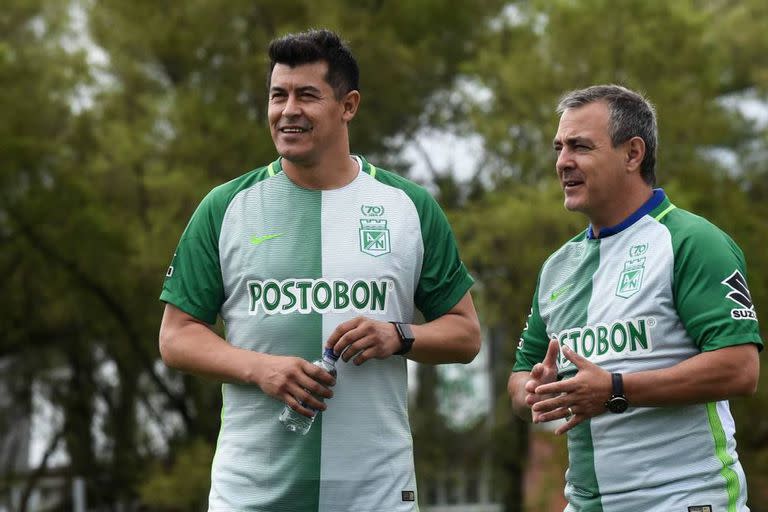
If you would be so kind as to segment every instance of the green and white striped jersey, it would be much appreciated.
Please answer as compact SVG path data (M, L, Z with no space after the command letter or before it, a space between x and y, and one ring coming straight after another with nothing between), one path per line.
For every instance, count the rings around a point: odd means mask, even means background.
M670 367L700 353L734 345L753 343L762 348L756 316L747 286L743 253L727 235L706 220L672 205L659 188L644 206L624 222L594 238L590 229L566 243L546 260L540 272L531 313L518 346L514 371L528 371L544 358L549 340L553 337L609 372L626 373ZM584 422L568 432L569 466L566 475L567 512L583 511L598 512L688 512L692 511L747 512L745 477L736 452L735 428L727 400L714 403L672 407L632 407L624 414L602 414ZM557 363L561 379L575 375L576 367L561 355Z
M459 302L474 282L460 260L453 234L441 209L425 189L355 156L361 170L353 182L336 190L308 190L295 185L281 169L281 159L213 189L196 210L183 234L166 277L160 299L210 324L221 314L228 342L238 347L266 353L316 359L329 335L340 322L362 315L385 321L412 322L417 307L428 321L443 315ZM358 367L340 360L334 395L305 437L284 430L278 419L284 404L266 395L255 385L223 384L222 422L212 469L209 511L306 512L404 512L417 510L411 436L408 419L406 359L395 355L384 360L371 360Z

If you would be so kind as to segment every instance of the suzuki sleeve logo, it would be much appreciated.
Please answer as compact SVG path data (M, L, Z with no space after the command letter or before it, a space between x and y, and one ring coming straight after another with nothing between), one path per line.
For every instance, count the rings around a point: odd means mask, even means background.
M732 290L726 294L726 297L743 308L731 309L731 317L738 320L756 320L756 315L750 293L745 279L739 270L735 270L730 276L721 282Z

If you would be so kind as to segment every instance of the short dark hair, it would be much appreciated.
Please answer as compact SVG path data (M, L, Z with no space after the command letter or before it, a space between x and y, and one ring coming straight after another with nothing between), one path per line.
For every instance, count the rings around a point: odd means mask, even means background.
M645 182L652 186L656 183L655 169L658 134L655 108L645 97L638 93L622 86L610 84L608 85L596 85L583 89L571 91L563 95L558 104L557 111L560 115L567 109L578 108L594 102L605 101L608 107L609 115L609 134L614 147L636 136L644 140L646 148L646 153L641 164L641 175Z
M340 99L349 92L353 90L359 90L359 70L358 65L348 45L335 33L326 29L312 29L301 33L284 35L271 41L268 52L270 60L268 82L276 63L284 64L291 67L321 61L325 61L328 65L328 71L325 80L333 88L336 99Z

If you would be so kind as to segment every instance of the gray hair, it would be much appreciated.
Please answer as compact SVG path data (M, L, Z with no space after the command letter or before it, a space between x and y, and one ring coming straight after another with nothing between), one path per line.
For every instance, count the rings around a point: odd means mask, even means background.
M655 108L645 97L638 93L618 85L596 85L583 89L571 91L562 96L557 107L557 113L561 114L567 109L575 109L594 102L603 101L607 104L609 113L609 134L614 147L636 136L641 138L645 141L646 152L641 163L641 175L645 182L652 186L656 184L655 168L658 133L657 126Z

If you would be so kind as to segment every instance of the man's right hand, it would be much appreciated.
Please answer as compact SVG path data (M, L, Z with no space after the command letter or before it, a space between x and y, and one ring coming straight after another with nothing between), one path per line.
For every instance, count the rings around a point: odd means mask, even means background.
M551 395L540 395L535 392L536 388L541 385L557 381L557 356L559 352L559 345L558 340L550 340L547 352L543 361L534 365L530 373L530 378L525 384L524 388L526 393L525 398L526 405L530 408L536 403L540 401L551 397ZM532 422L538 423L540 414L532 410Z
M331 374L317 366L299 357L271 355L262 353L260 358L261 367L257 373L256 384L268 395L285 403L292 409L308 417L313 417L313 412L310 407L319 410L325 410L326 406L318 397L326 399L333 397L333 392L329 388L335 384L336 380Z

